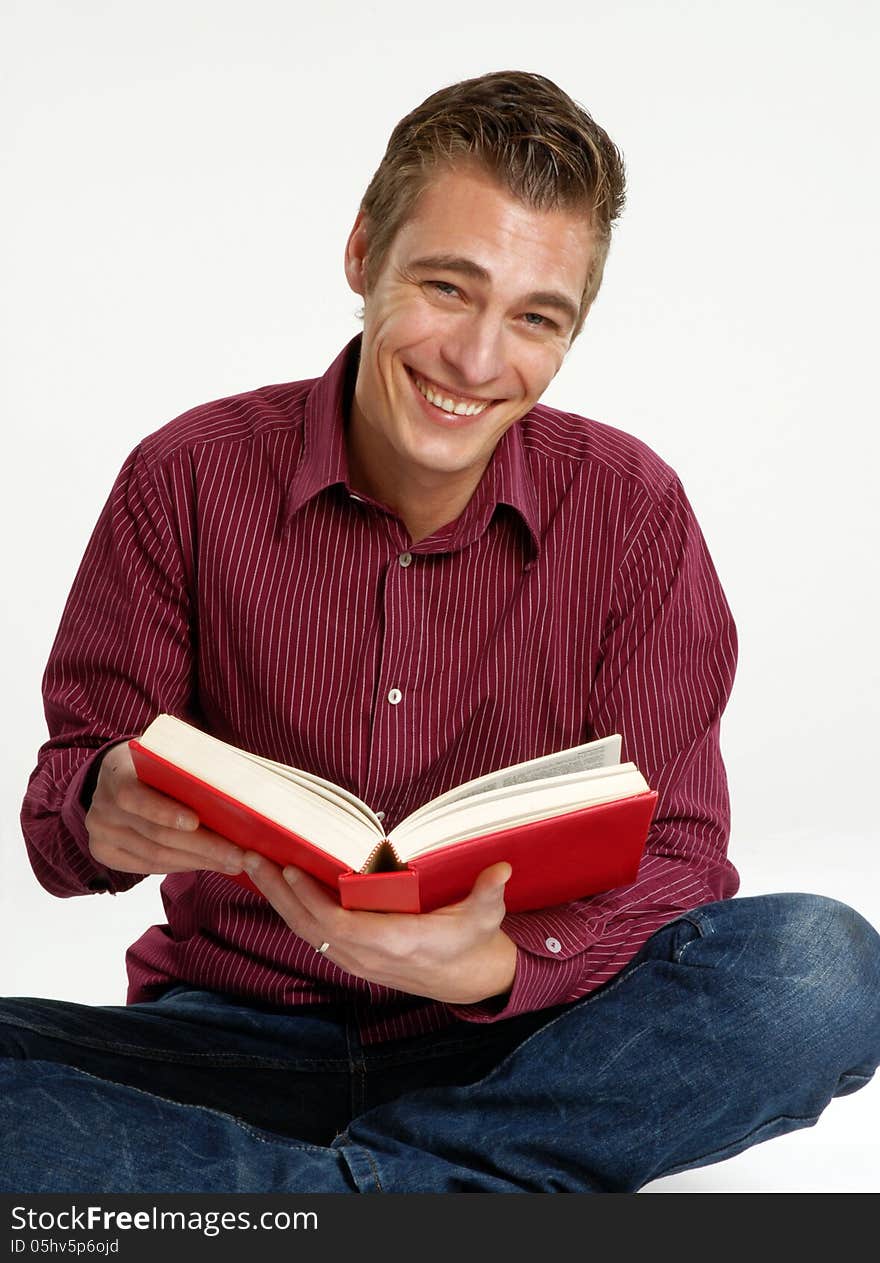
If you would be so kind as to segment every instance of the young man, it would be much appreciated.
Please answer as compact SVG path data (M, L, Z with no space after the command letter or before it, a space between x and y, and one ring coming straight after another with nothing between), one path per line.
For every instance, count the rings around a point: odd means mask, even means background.
M727 854L728 802L718 734L735 667L735 628L698 526L675 473L640 442L606 426L539 405L594 300L624 185L621 159L605 132L556 86L540 76L502 72L438 91L397 126L347 242L346 277L364 301L364 328L320 379L266 388L194 409L144 441L125 464L94 533L63 617L44 682L49 733L23 807L23 826L37 877L57 895L123 890L159 872L169 924L151 928L129 951L129 1006L104 1008L19 999L3 1005L2 1188L16 1191L397 1192L632 1191L663 1174L716 1160L816 1118L831 1098L867 1082L880 1056L880 940L854 910L813 895L741 899ZM178 713L228 741L333 778L382 810L388 828L426 799L482 772L614 731L660 797L643 864L632 886L530 914L504 915L505 863L486 869L462 903L422 916L344 911L316 880L235 848L135 778L127 743L161 710ZM226 879L246 868L265 899Z

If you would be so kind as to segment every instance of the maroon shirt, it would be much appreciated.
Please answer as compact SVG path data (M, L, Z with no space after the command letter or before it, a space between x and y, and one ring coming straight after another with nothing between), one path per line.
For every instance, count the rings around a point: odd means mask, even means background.
M735 627L697 523L675 473L640 441L594 421L539 405L503 436L473 497L458 519L414 545L397 515L348 489L344 428L358 363L358 336L320 379L271 386L194 408L146 439L126 461L96 527L70 594L43 681L50 740L43 746L24 801L22 823L34 872L48 890L61 896L127 889L143 878L110 870L91 858L84 820L98 759L110 743L139 734L160 711L176 713L228 742L333 779L383 812L387 829L436 794L492 769L619 731L625 760L634 760L660 798L639 877L632 885L544 911L509 915L502 927L518 946L515 980L508 1000L449 1006L353 978L296 936L265 901L218 874L201 871L165 877L162 892L168 923L149 929L128 951L129 1002L149 999L178 981L290 1006L348 998L368 1043L438 1029L454 1018L488 1021L579 999L620 971L650 934L685 909L736 893L738 876L726 857L729 811L718 724L732 684L736 657Z

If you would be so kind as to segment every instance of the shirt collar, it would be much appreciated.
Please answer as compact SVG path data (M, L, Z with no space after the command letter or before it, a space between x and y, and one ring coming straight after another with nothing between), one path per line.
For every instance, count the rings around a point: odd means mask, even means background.
M350 490L344 431L358 369L362 335L358 334L346 346L322 376L316 380L306 399L303 426L303 452L288 489L285 514L286 522L310 500L329 487L342 483ZM534 558L540 551L540 526L535 488L525 451L523 431L527 416L508 429L499 442L473 497L444 542L447 548L461 549L484 531L498 505L507 505L517 513L527 528Z
M306 399L303 423L303 449L298 466L290 482L287 498L285 517L286 522L309 501L326 488L339 483L348 484L348 465L344 439L345 421L357 374L361 334L349 342L323 375L315 381Z

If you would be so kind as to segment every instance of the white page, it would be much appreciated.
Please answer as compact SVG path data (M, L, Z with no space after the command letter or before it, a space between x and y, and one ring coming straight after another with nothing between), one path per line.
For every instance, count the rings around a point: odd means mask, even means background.
M447 804L413 824L407 819L391 832L389 839L400 859L407 859L448 843L454 838L476 837L484 833L584 806L647 791L647 783L634 764L626 763L607 769L595 769L586 773L571 773L540 784L522 784L512 789L499 789L462 802Z
M313 787L287 777L265 775L260 760L171 716L161 715L149 726L141 738L142 744L194 776L220 789L253 810L271 819L329 853L351 868L359 870L384 833L380 825L352 812L351 807L336 795L319 795Z
M306 771L276 762L250 752L242 750L241 755L260 766L309 789L349 810L353 817L359 820L365 820L381 831L382 827L378 817L363 801L343 787Z
M619 764L622 739L619 734L613 734L590 742L497 770L455 787L423 805L404 819L398 829L435 812L439 808L475 795L555 776L612 767Z

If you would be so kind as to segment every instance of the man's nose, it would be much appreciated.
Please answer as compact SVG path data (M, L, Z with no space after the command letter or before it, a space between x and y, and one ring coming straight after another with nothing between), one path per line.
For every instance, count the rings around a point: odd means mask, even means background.
M454 376L449 382L450 386L459 385L463 390L484 388L502 377L504 372L504 332L501 322L485 313L475 313L470 317L455 322L455 326L442 341L441 354Z

